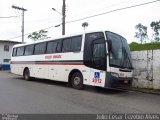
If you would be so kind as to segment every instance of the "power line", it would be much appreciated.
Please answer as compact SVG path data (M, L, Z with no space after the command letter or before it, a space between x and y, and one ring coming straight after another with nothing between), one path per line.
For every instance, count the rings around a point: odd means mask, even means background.
M118 11L128 9L137 7L149 4L157 2L159 2L160 0L154 0L156 1L152 1L144 3L139 4L126 7L120 8L105 12L101 13L86 17L75 20L70 21L66 22L66 24L69 23L80 21L86 19L95 17L100 16L106 14L107 14ZM44 30L49 29L53 27L56 27L62 24L61 22L61 24L53 26L52 26L45 28L44 29ZM18 36L16 37L11 38L9 39L13 39L21 37L22 36ZM24 34L24 36L31 34L32 33L26 33L28 34ZM35 31L33 32L38 32L39 30Z
M123 1L118 3L112 4L102 8L92 10L88 11L87 12L87 13L90 13L96 12L100 10L104 10L104 9L113 7L119 5L129 2L131 0L126 0L128 1ZM72 18L79 15L81 15L79 14L77 15L77 14L73 16L72 17ZM82 13L80 13L82 14L86 13L86 12L86 11Z
M56 26L52 26L45 28L43 28L43 30L49 29L54 27L58 26L57 24ZM18 36L10 38L11 39L13 39L21 37L21 35ZM25 34L23 35L25 36L30 34L32 33L27 33ZM32 31L35 32L39 32L39 30L42 30L40 29L36 31Z
M141 6L153 3L158 2L160 1L160 0L157 0L149 2L139 4L126 7L116 9L109 11L97 14L86 17L75 20L69 21L65 23L70 23L80 21L86 19L95 17L99 16L110 13L118 11L132 8Z
M5 17L0 17L1 18L9 18L18 17L16 16L9 16Z

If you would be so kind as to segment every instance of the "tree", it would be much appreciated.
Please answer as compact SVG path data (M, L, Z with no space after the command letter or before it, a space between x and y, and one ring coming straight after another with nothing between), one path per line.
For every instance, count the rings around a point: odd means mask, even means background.
M140 39L141 45L144 41L144 40L148 38L147 31L147 27L143 25L140 23L139 24L135 26L135 30L136 28L137 32L135 32L135 37L139 39Z
M150 25L153 31L154 31L153 36L155 41L160 41L160 32L159 34L160 30L160 20L158 21L153 21Z
M47 31L46 31L42 29L43 30L37 31L39 32L34 32L28 35L28 38L34 40L34 41L41 40L47 38L48 38L46 34L49 32Z

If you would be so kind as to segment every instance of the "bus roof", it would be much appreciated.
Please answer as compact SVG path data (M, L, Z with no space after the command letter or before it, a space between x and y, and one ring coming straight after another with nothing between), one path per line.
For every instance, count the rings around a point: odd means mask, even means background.
M45 39L46 40L41 40L30 43L17 44L12 47L18 47L23 46L30 45L38 43L45 42L49 41L54 40L65 38L74 36L81 35L88 33L101 32L107 31L105 30L97 30L95 31L89 31L85 32L87 31L83 32L74 34L70 34L57 37L53 38ZM106 32L111 32L109 31L108 31ZM113 33L113 32L112 31L112 33ZM115 32L115 34L116 34L116 33ZM117 33L117 35L118 35L118 34ZM121 37L122 37L122 36L121 35Z
M18 47L23 46L30 45L38 43L45 42L53 40L57 40L58 39L70 37L74 36L81 35L88 33L97 32L105 32L102 30L98 30L100 31L89 31L81 33L71 34L61 36L53 38L51 38L43 40L36 41L31 43L27 43L17 44L12 47Z

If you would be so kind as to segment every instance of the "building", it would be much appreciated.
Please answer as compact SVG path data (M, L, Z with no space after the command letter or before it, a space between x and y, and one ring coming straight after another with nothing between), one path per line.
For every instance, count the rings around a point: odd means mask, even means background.
M10 68L10 62L12 49L13 45L17 44L21 44L21 42L12 41L4 40L0 40L0 69L5 70L11 69Z

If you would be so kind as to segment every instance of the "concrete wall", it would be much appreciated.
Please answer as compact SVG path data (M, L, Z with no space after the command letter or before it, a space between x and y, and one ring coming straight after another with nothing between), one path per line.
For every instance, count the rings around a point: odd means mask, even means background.
M144 51L136 51L132 52L132 57L134 70L133 74L134 78L133 83L133 87L143 88L160 89L160 50L148 50Z

